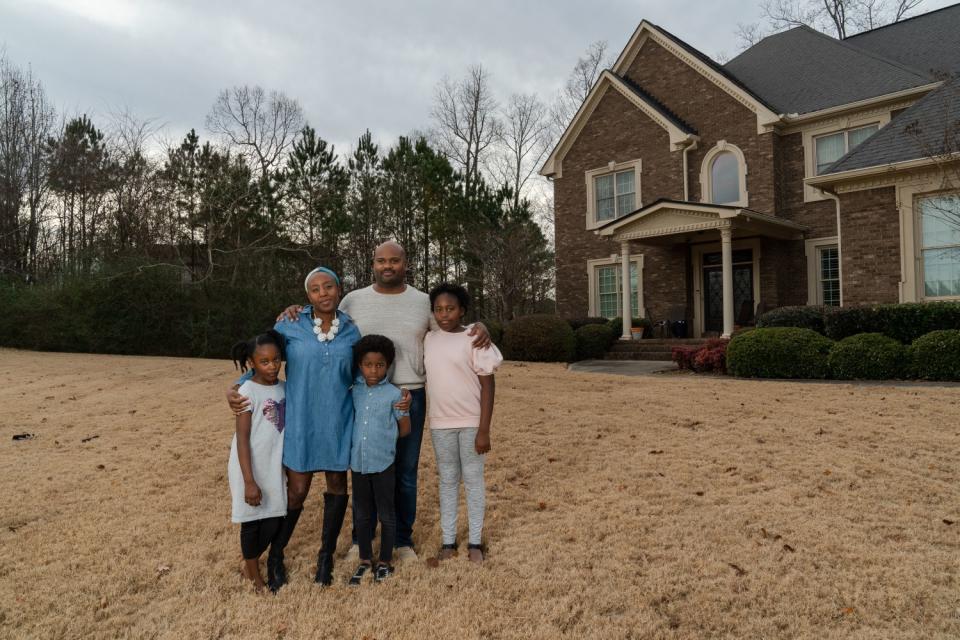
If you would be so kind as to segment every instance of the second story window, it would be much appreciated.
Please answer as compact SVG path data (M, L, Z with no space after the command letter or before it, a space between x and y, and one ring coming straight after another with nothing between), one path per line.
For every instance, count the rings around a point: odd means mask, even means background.
M600 222L611 220L631 212L635 209L635 173L633 168L627 170L594 177L594 185L596 220Z
M716 155L712 162L710 170L711 202L715 204L724 204L738 202L741 198L740 189L739 162L732 152L726 151Z
M867 126L815 137L816 171L817 175L821 174L831 165L851 150L855 148L879 129L879 124L872 124Z

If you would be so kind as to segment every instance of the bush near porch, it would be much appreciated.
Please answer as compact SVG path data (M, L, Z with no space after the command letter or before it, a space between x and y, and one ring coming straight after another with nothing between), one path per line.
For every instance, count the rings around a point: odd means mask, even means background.
M810 329L789 327L770 327L747 331L733 338L726 349L726 366L730 373L738 377L761 378L806 378L823 379L829 376L828 356L834 342Z
M960 330L941 330L931 332L915 340L910 348L911 362L911 373L918 378L933 380L945 380L960 381Z
M615 336L611 328L605 324L587 324L574 331L576 344L575 351L577 360L596 359L603 358L610 346L615 340Z
M674 347L671 353L673 362L677 363L679 370L688 370L698 373L716 373L723 374L727 373L726 362L726 351L729 340L723 339L710 339L703 346L693 347Z
M575 355L576 341L574 331L566 320L550 314L536 314L517 318L504 327L502 350L504 357L509 360L537 362L571 362Z
M865 333L847 337L833 345L828 360L831 376L837 379L863 379L872 380L895 379L904 377L909 359L909 349L896 340L878 333Z

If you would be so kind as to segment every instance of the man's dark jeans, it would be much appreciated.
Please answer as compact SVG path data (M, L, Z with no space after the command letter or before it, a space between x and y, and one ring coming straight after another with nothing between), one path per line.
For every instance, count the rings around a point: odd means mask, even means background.
M425 389L410 390L411 396L410 416L411 422L411 431L406 437L398 439L395 461L396 482L395 497L397 535L396 540L396 548L407 546L413 548L412 531L416 517L417 495L417 475L426 414L426 402ZM358 544L356 508L353 509L353 544ZM371 539L375 533L377 517L374 509L371 520Z

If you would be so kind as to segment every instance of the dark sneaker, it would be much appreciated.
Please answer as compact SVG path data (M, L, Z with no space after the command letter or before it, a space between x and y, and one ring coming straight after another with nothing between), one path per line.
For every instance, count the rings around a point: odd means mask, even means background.
M382 583L394 574L394 568L388 565L382 564L377 566L374 576L374 583Z
M371 564L360 563L354 573L350 578L348 584L351 586L359 586L362 582L365 574L372 569Z
M270 590L275 593L287 582L287 578L284 563L284 558L282 554L279 555L270 555L267 559L267 584Z

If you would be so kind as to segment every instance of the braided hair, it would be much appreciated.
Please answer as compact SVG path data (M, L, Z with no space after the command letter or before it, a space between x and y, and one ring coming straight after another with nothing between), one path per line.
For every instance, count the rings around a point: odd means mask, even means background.
M262 333L249 340L236 343L231 349L230 355L236 367L242 372L246 372L248 361L252 360L254 354L258 346L271 344L276 346L281 356L281 360L285 360L285 339L280 333L272 329Z

